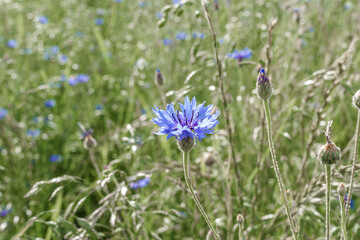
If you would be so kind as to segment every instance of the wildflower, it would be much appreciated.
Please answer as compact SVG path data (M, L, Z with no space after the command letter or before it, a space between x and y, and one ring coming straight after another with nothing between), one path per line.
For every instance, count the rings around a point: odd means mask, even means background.
M78 80L77 77L72 76L68 78L68 84L72 86L73 86L77 84L78 84Z
M319 152L317 157L319 161L323 164L329 165L337 163L338 159L339 161L341 157L341 152L340 150L331 139L332 134L331 133L331 127L332 121L329 121L328 124L326 132L322 130L322 132L326 137L327 141L325 145L323 145Z
M102 18L96 18L95 20L95 24L99 26L102 25L103 25L104 21L104 19Z
M224 38L219 38L218 42L219 42L220 45L224 44L225 41Z
M60 54L62 55L59 55L58 60L60 64L65 64L66 63L68 59L67 55L63 54Z
M3 217L4 217L10 213L12 212L12 208L10 207L6 208L8 207L4 207L0 212L0 216Z
M115 2L123 2L123 0L115 0Z
M200 33L198 34L200 39L204 39L205 35L204 33Z
M98 8L97 10L96 8L96 13L99 15L105 15L106 11L106 10L102 8Z
M268 99L271 95L273 90L271 82L264 70L262 67L259 73L256 85L256 88L258 97L264 100Z
M355 204L352 198L350 201L350 208L353 209L355 208ZM347 202L348 198L347 199L347 195L345 195L344 200L344 202Z
M45 16L38 16L38 18L37 18L39 23L43 24L47 24L48 22L48 18Z
M139 7L142 8L146 7L147 3L144 1L143 1L139 3Z
M57 154L54 154L49 157L49 161L53 163L58 162L60 162L62 160L62 156Z
M4 108L0 108L0 119L4 119L6 115L7 116L8 115L8 111Z
M239 61L242 61L244 59L248 59L252 56L252 52L250 49L246 48L242 49L244 50L237 51L235 48L234 51L231 53L229 53L227 54L229 58L236 59Z
M18 45L17 44L16 40L12 39L7 42L7 46L10 48L14 48Z
M78 82L80 83L84 83L89 81L89 76L85 74L78 74L77 79Z
M83 145L85 149L88 149L93 148L97 146L97 141L93 138L91 134L93 133L93 130L91 129L87 130L86 129L83 133L83 140L84 138Z
M49 99L50 100L46 100L44 104L45 107L50 108L54 107L56 104L55 100Z
M155 78L155 83L160 86L163 85L164 81L163 75L162 74L160 70L161 69L156 69Z
M183 6L184 5L183 0L173 0L172 4L173 2L173 6L174 5L180 4L178 5Z
M179 31L176 35L176 39L181 40L186 40L187 34L185 32L181 31Z
M195 96L190 103L190 99L186 96L184 105L180 103L181 111L177 110L175 113L174 107L172 103L167 105L167 109L165 110L158 109L156 106L153 110L157 117L151 120L160 127L158 132L155 134L160 135L168 135L167 139L174 137L179 141L185 139L189 139L186 141L197 140L201 141L201 140L206 137L206 134L213 134L213 128L220 122L216 120L220 113L218 110L214 115L210 114L214 105L204 106L205 102L197 106Z
M237 217L237 223L242 224L244 223L244 217L240 214L238 214Z
M352 8L352 3L350 2L346 2L344 5L344 9L346 10L350 10L348 9Z
M102 110L103 108L104 107L100 104L97 104L95 108L97 110Z
M33 130L29 129L28 131L27 129L26 135L30 137L35 138L39 136L40 134L40 130L38 129Z
M337 194L338 192L339 196L344 196L346 192L346 188L344 184L342 183L340 183L337 189Z
M138 180L134 182L129 183L130 188L135 189L142 188L148 185L150 181L150 177L145 177L145 178Z
M156 15L157 18L160 19L164 16L163 15L161 12L157 12Z
M163 39L163 44L166 45L172 45L173 44L173 40L166 38Z

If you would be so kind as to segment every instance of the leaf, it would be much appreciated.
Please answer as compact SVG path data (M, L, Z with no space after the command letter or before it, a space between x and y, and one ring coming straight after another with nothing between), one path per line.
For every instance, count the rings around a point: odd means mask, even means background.
M166 18L162 18L158 21L157 26L159 28L163 28L165 25L167 21L167 19Z
M62 220L59 221L58 224L59 227L67 231L68 232L74 232L74 234L77 230L77 227L71 222L67 220L62 219Z
M93 229L91 225L86 219L77 217L77 221L81 228L85 229L87 232L93 235L97 235L94 233L96 233L94 229Z

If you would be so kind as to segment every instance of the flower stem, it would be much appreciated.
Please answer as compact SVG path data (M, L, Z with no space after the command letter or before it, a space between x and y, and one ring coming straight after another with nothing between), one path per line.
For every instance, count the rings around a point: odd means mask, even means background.
M358 152L359 133L360 121L360 110L358 110L358 114L356 127L355 138L354 151L354 155L353 160L351 173L350 182L349 192L347 196L347 200L345 206L345 224L346 224L349 218L349 212L350 204L353 188L354 176L356 163Z
M347 231L346 232L346 227L344 205L344 196L340 196L339 194L339 200L341 212L341 225L343 236L343 238L344 240L348 240Z
M185 181L197 206L201 213L211 230L213 234L217 240L221 240L216 230L211 223L211 222L208 216L204 210L194 191L190 178L189 169L189 159L190 157L189 152L183 152L183 164Z
M330 238L330 197L331 187L330 183L331 177L331 165L327 164L325 165L326 173L326 238L324 239L329 240Z
M276 159L275 151L272 138L271 120L270 109L268 100L263 100L263 104L266 117L267 125L267 130L269 146L272 160L273 166L279 186L282 199L290 225L291 230L292 234L294 240L298 240L297 234L295 228L295 224L291 216L291 212L290 210L289 203L286 196L285 191L280 173L280 172Z
M239 228L239 240L243 240L243 231L242 230L243 224L240 223L238 224Z

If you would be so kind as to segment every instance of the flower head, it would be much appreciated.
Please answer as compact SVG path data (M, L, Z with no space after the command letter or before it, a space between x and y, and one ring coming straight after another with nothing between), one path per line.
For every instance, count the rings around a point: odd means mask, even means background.
M167 109L165 110L158 109L156 106L153 110L157 117L151 120L160 127L158 132L155 134L162 135L168 135L167 139L174 137L179 141L183 139L190 138L201 141L202 139L206 137L206 134L213 134L213 128L220 122L216 120L220 113L220 111L216 111L214 114L210 114L213 108L213 104L205 107L205 102L197 106L195 96L190 103L190 99L186 96L184 105L180 103L181 111L175 111L172 103L167 105Z
M273 90L271 82L263 68L261 68L257 79L256 88L258 97L264 100L268 99L271 95Z
M14 48L18 45L17 44L16 40L12 39L7 42L7 46L10 48Z
M4 108L0 108L0 119L4 119L6 115L7 116L8 115L8 111Z
M3 207L5 208L1 209L0 214L1 217L5 217L7 215L12 212L12 208L10 207Z
M50 108L54 107L56 104L55 100L51 99L47 100L46 100L44 104L45 107Z
M142 188L148 185L150 181L150 177L146 177L144 178L134 182L129 183L130 188L135 189Z
M99 26L99 25L103 25L104 21L104 19L102 18L96 18L95 20L95 24Z
M47 24L48 22L48 18L45 16L38 16L38 17L37 19L39 23L43 24Z
M232 53L228 53L228 57L234 59L236 59L240 61L244 59L247 59L251 57L252 55L252 51L250 49L246 48L243 49L239 51L238 52L235 48L234 51Z
M176 35L176 39L181 40L186 40L187 34L185 32L181 31L179 31Z
M40 134L41 133L39 129L33 129L35 130L31 129L28 129L26 133L27 136L34 138L38 137Z
M49 161L53 163L58 162L62 160L62 156L57 154L54 154L49 157Z

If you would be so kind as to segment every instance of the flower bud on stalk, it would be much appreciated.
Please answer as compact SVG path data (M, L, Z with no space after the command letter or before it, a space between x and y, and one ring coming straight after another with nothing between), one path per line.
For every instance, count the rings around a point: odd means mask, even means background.
M346 188L344 184L342 183L340 183L337 189L337 193L341 196L344 196L346 192Z
M271 95L273 90L272 85L270 80L265 72L266 71L262 68L259 73L256 85L256 88L258 97L264 100L267 100Z
M155 83L160 86L162 86L164 82L164 79L162 74L160 70L161 69L156 69L155 78Z
M353 106L360 110L360 90L358 90L355 94L352 99Z

